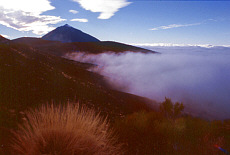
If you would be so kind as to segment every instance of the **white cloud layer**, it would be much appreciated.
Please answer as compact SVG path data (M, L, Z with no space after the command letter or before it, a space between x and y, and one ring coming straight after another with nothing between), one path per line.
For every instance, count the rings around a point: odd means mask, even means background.
M71 19L71 21L84 22L88 22L88 19L80 18L74 18L76 19Z
M56 8L52 6L48 0L8 0L6 1L0 0L0 24L4 25L11 28L21 31L31 31L35 34L39 35L44 34L54 29L54 27L48 25L51 24L55 24L59 22L64 21L64 19L59 18L61 17L46 15L40 15L48 10L52 10Z
M157 31L155 30L160 30L169 29L181 27L185 27L199 25L202 23L194 23L192 24L173 24L165 26L156 27L149 30Z
M185 103L185 111L200 117L212 119L230 119L230 103L229 105L230 97L229 93L230 91L230 65L229 61L230 57L230 48L226 47L214 47L210 48L196 47L150 47L148 48L161 53L162 54L148 54L128 52L116 54L114 53L88 54L77 52L68 55L66 57L77 61L86 62L97 64L97 67L90 69L105 76L113 86L123 91L147 97L156 100L160 102L163 101L165 96L170 98L175 102L177 101Z
M81 6L83 8L92 12L100 12L99 19L108 19L112 17L119 9L124 7L132 3L125 0L74 0L72 1L78 2Z
M70 13L77 14L79 12L76 10L69 10Z

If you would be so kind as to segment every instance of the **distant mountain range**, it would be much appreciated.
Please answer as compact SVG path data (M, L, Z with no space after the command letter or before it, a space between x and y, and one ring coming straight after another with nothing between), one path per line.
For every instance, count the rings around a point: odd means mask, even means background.
M67 24L63 26L61 26L50 32L42 37L42 39L47 40L55 41L59 41L64 43L73 42L97 42L101 41L96 38L79 30L72 27Z

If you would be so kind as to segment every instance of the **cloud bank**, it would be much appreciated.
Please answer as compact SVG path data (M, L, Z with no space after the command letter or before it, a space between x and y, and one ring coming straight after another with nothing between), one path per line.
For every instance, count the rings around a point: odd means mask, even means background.
M78 61L94 63L100 66L91 69L107 77L110 83L117 88L123 91L150 98L159 101L163 101L165 96L172 98L173 101L179 101L184 103L186 108L185 111L194 115L210 119L230 119L230 103L229 105L230 97L229 93L230 91L230 48L224 47L203 48L201 47L150 47L154 50L163 53L161 54L147 54L127 52L122 54L106 53L95 55L87 55L83 53L76 53L66 56L69 58Z
M127 2L127 0L73 0L73 1L78 3L82 6L81 7L92 12L99 12L100 14L98 18L101 19L108 19L112 17L119 9L129 5L132 2Z
M48 26L51 24L55 24L59 22L66 20L61 18L60 17L47 15L40 15L48 10L52 10L56 8L52 6L48 0L9 0L5 1L1 0L0 3L0 24L15 29L19 31L31 31L35 34L40 35L44 34L54 29L56 27Z

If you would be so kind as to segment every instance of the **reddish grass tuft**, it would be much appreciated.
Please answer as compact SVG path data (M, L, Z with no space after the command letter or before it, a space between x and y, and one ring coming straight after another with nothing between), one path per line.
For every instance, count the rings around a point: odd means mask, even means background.
M12 154L35 155L47 154L52 155L72 155L79 154L77 155L97 154L104 155L121 154L120 144L116 144L116 139L112 136L113 132L109 129L109 125L106 119L102 118L92 110L90 110L84 107L79 108L79 105L68 104L64 106L60 105L56 106L52 104L50 105L44 105L37 109L32 111L26 112L27 119L25 121L22 125L19 125L19 129L17 131L13 132L14 136L12 143Z

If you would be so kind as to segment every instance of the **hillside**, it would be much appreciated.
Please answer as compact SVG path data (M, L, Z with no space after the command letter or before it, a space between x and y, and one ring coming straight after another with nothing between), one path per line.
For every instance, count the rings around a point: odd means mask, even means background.
M9 41L9 40L0 35L0 43L4 43L8 41Z
M98 42L100 41L96 38L79 30L72 27L67 24L63 26L61 26L59 27L45 35L41 38L45 40L58 41L65 43L70 42Z
M40 38L36 38L24 37L23 38L19 38L11 41L15 43L25 44L41 51L47 53L59 56L64 56L65 54L79 51L84 52L98 54L96 53L111 52L119 53L127 51L135 52L150 53L157 53L157 52L138 47L133 46L121 43L109 41L93 42L81 42L67 43L63 43L56 41L52 41L44 40Z
M43 103L52 102L59 103L69 101L78 101L82 104L92 107L99 111L104 115L109 115L110 120L122 116L144 109L147 110L151 109L148 105L153 102L148 99L125 93L114 90L107 84L102 76L88 71L86 70L93 65L89 64L81 63L65 59L64 58L42 52L37 49L27 45L15 43L11 43L7 44L0 44L0 95L1 93L0 102L1 106L0 113L0 121L1 127L0 129L1 145L7 148L7 144L10 134L10 130L13 129L18 122L22 121L23 111L29 108L38 106Z
M66 39L53 41L48 39L23 37L14 40L10 40L0 37L0 107L0 145L2 146L0 149L0 154L4 153L8 155L9 137L12 135L10 131L16 128L17 124L22 122L24 117L24 111L46 103L51 103L60 104L68 102L78 102L82 105L86 105L87 107L94 108L96 112L100 112L104 116L108 116L109 121L113 121L118 118L123 117L134 112L145 110L146 111L151 111L155 102L146 98L133 95L115 90L107 83L103 76L89 71L87 70L94 65L90 64L82 63L63 58L66 54L79 51L83 52L92 53L113 52L118 53L127 51L149 53L154 53L156 52L120 43L107 41L103 42L98 41L92 42L72 42L73 40L67 43ZM68 37L73 28L72 28L65 24L64 29L68 29L69 33L65 32Z

